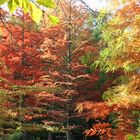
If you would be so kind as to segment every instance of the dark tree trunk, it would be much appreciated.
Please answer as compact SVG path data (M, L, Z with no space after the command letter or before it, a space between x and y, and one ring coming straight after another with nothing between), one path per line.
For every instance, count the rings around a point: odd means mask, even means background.
M48 140L53 140L52 137L52 132L50 130L48 133Z
M88 140L86 136L82 139L84 140Z

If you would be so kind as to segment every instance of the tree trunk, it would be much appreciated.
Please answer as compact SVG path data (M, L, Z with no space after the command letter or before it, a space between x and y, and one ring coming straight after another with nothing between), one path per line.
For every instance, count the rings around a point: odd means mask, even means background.
M52 132L50 130L48 133L48 140L53 140L52 137Z
M83 139L83 140L87 140L87 139L86 135Z
M67 131L67 140L74 140L74 137L73 139L72 135L70 131Z

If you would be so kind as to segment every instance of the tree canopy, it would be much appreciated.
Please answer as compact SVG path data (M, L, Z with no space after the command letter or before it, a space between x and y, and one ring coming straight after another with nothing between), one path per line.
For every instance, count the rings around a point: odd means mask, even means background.
M140 4L138 0L119 0L109 1L111 10L107 10L103 9L99 11L95 11L88 6L84 1L80 0L78 3L73 0L21 0L0 0L0 6L6 5L9 10L0 9L0 101L0 139L13 140L20 140L24 139L35 140L44 140L42 139L55 140L64 139L71 140L90 139L113 140L129 140L140 139L140 67L139 31L140 15Z

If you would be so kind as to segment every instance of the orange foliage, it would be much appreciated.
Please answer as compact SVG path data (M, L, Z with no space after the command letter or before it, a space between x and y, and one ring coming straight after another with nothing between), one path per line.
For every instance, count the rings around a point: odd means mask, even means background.
M108 123L100 123L93 125L92 128L91 128L88 130L87 130L84 132L86 136L102 136L103 138L104 140L105 138L109 140L109 138L110 140L112 136L111 132L112 128L109 127L112 126Z
M86 118L87 120L92 119L97 119L101 118L102 119L106 119L106 118L114 109L114 107L110 107L108 106L103 102L92 102L87 101L80 103L77 105L77 110L78 108L80 112L80 110L82 111L86 111L87 113Z

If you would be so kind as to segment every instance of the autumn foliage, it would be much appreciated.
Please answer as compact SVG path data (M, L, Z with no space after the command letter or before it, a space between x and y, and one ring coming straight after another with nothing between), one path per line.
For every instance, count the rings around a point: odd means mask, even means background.
M0 10L0 87L0 127L0 133L1 137L5 136L15 131L19 131L25 133L37 132L38 131L50 133L58 133L67 134L67 137L72 136L77 131L83 134L87 137L98 137L103 140L125 140L139 137L139 110L140 104L139 87L140 83L139 68L139 22L140 6L138 1L132 0L122 2L117 0L113 1L113 13L102 13L96 11L86 10L87 6L83 3L79 6L61 0L57 3L60 10L56 9L50 12L58 17L48 15L48 13L40 11L45 16L41 19L42 23L38 25L39 19L35 18L31 8L27 13L24 9L18 9L11 15L4 10ZM56 25L52 26L52 21L50 24L50 18L56 24L60 18L60 23ZM30 1L30 6L33 4ZM56 10L58 10L56 15Z

